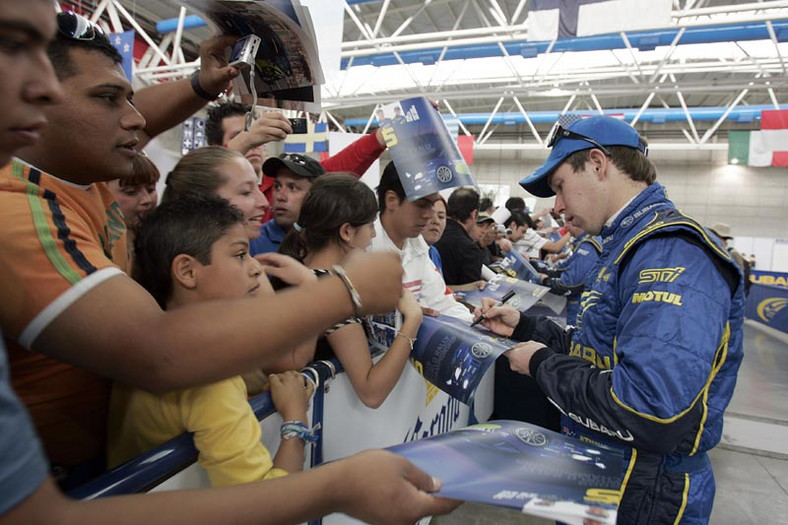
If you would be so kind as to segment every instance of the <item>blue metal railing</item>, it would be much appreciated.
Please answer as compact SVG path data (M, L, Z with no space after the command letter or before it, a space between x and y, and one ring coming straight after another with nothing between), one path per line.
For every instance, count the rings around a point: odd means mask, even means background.
M188 433L178 436L160 445L113 469L67 494L74 499L90 499L143 492L147 491L191 465L197 460L198 452L194 445L192 434ZM335 358L329 361L319 361L311 363L301 372L316 384L316 390L313 409L316 418L322 419L322 390L320 386L343 370L338 360ZM268 391L251 399L249 403L258 420L262 420L276 411ZM316 465L322 462L321 442L319 440L313 455L312 465Z

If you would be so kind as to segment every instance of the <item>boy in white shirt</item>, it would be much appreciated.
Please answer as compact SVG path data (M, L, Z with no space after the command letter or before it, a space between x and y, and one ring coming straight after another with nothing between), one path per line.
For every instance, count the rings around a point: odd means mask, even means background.
M447 287L443 278L429 257L429 246L420 234L431 218L433 203L440 198L438 193L430 194L414 201L408 200L393 161L384 168L377 191L380 214L375 223L376 234L368 251L394 251L400 255L404 271L403 284L417 299L422 306L435 310L442 314L470 321L474 318L466 307L456 301L451 290Z

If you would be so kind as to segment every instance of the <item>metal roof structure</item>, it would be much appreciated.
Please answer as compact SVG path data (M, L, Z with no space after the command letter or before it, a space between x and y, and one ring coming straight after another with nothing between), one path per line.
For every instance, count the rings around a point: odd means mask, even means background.
M727 129L757 129L761 109L777 108L788 101L788 76L785 71L788 51L788 1L673 0L668 27L539 41L529 40L528 14L533 0L335 0L345 12L341 49L342 70L323 86L324 119L360 130L368 128L377 105L420 94L438 100L460 119L462 132L476 135L477 148L540 148L552 123L561 112L615 113L647 130L650 142L668 141L670 145L690 149L721 149L720 138ZM205 26L159 34L155 23L188 15L172 3L153 0L74 0L81 8L99 13L114 26L114 15L128 29L127 13L162 51L150 50L138 69L141 78L149 82L191 72L198 42L211 34ZM169 64L155 64L167 56Z

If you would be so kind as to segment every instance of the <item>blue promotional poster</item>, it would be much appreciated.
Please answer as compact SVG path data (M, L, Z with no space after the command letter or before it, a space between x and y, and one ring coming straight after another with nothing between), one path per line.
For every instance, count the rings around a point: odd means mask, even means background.
M502 353L516 345L517 342L497 336L480 325L471 329L469 323L452 317L440 315L436 317L424 316L411 353L411 361L416 369L425 379L444 392L463 403L470 405L477 388L485 373ZM373 349L386 349L393 343L399 315L393 313L386 316L378 316L368 319L368 341Z
M514 250L509 252L505 252L504 257L499 261L490 265L490 269L495 272L513 278L532 283L540 283L539 273L522 254ZM556 295L551 293L544 293L540 299L540 307L545 306L541 310L545 310L539 314L549 315L548 310L557 315L565 315L566 301L565 297ZM523 311L528 308L519 307L518 310Z
M429 474L442 480L440 495L450 498L518 509L524 513L580 525L587 519L606 524L615 524L623 475L623 457L619 451L592 445L527 423L503 420L485 423L453 431L430 438L393 446L388 449L405 457Z
M442 117L426 98L418 96L379 108L378 121L405 191L408 200L413 201L430 194L454 187L476 185L465 162Z
M490 269L497 273L499 273L525 281L535 283L539 283L539 273L516 249L509 252L504 252L504 257L499 261L490 265Z
M499 302L507 292L512 290L516 293L506 304L520 311L526 311L535 305L548 291L547 287L517 279L500 273L494 277L488 282L483 290L476 290L461 292L455 292L455 298L464 303L476 307L481 306L481 299L485 297Z

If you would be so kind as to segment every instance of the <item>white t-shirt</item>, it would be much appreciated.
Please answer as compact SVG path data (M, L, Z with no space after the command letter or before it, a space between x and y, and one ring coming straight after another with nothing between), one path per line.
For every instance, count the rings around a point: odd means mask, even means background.
M540 255L540 249L547 243L547 239L541 236L533 229L529 228L525 233L522 239L515 243L515 249L525 257L538 259Z
M383 251L394 251L400 255L404 271L403 278L403 284L416 298L421 305L437 310L442 314L469 321L473 321L473 316L466 307L455 300L451 291L447 286L440 273L434 265L429 256L429 248L422 236L406 239L402 250L398 249L386 232L378 219L375 223L376 234L368 251L376 252Z

